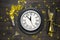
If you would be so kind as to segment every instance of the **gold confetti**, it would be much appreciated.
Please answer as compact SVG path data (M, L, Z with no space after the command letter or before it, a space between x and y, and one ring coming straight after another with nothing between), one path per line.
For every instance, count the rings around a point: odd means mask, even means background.
M15 33L15 37L17 35L20 35L19 32L16 31Z
M45 3L46 3L46 0L42 1Z
M27 3L26 0L18 0L18 4L22 3L25 4Z
M39 33L42 34L42 32Z
M45 22L47 19L44 19Z
M47 7L50 8L50 6Z
M47 12L44 10L42 10L42 14L45 14Z
M58 9L57 6L56 9Z
M32 5L30 5L30 8L32 8Z
M18 16L18 13L15 13L16 16Z
M2 34L5 35L5 33Z
M8 9L9 8L6 8L6 12Z
M0 16L0 19L2 19L2 16Z
M10 40L10 38L7 39Z
M60 27L60 25L57 26Z
M36 5L35 8L38 8Z
M59 36L57 36L57 39L59 39Z
M8 27L6 27L6 30L8 30Z
M9 15L9 12L6 12L7 15Z
M56 2L53 2L53 6L55 3Z
M60 12L59 8L58 10L57 8L57 12Z
M38 40L41 40L41 38L38 38Z
M24 1L25 4L28 2Z
M10 25L10 30L12 30L13 29Z
M49 7L49 5L46 5L46 7Z
M21 37L22 40L25 38L23 37Z
M39 7L42 5L38 4Z
M47 34L51 37L53 37L53 33L51 32L50 32Z
M32 38L36 39L38 36L36 35L32 35Z
M5 22L8 20L4 19L4 23Z

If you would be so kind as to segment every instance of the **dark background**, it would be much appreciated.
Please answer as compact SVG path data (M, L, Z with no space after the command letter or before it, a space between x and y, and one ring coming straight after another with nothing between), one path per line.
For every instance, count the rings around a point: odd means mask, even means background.
M53 19L55 23L56 23L57 25L54 25L54 33L53 33L53 36L51 37L47 34L47 30L46 29L49 29L45 27L43 28L43 30L37 34L35 35L26 35L26 34L24 34L23 32L20 31L18 27L12 25L11 19L10 19L9 13L7 14L7 12L9 12L11 8L11 5L14 4L14 5L17 5L18 4L18 0L0 0L0 40L60 40L60 0L26 0L27 3L24 5L26 8L29 8L30 7L30 4L34 9L36 7L37 9L40 9L40 10L45 10L46 12L47 13L48 12L47 9L50 9L50 11L54 13L54 19ZM37 7L38 6L38 4L41 4L41 7ZM44 17L47 18L46 14L42 14L45 15ZM46 26L48 26L48 24ZM48 7L48 6L50 6ZM7 8L9 8L7 9ZM22 3L23 4L23 3ZM49 8L50 7L50 8ZM44 29L45 29L45 30Z

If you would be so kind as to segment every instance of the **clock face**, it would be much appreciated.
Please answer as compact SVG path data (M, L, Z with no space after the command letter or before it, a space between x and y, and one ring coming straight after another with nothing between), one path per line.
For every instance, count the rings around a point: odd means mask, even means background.
M33 10L28 10L24 12L21 16L20 20L21 24L24 29L29 31L33 31L39 28L39 27L41 23L41 18L38 12L37 12Z

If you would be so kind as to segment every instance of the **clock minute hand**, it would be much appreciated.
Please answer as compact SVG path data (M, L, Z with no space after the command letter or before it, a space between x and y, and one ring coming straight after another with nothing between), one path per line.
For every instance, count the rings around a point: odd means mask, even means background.
M32 28L34 28L34 26L32 22L32 16L29 18L31 18L30 21L31 19Z
M32 26L32 28L34 28L33 25L34 26L31 21L31 15L30 18L26 16L29 20Z

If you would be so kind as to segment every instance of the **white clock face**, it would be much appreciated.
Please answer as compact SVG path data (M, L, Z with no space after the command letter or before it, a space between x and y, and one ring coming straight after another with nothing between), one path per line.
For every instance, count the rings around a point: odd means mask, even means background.
M22 15L20 20L21 24L24 29L29 31L33 31L39 28L39 27L41 23L41 18L39 14L37 14L39 13L33 10L27 10L29 11L25 11Z

